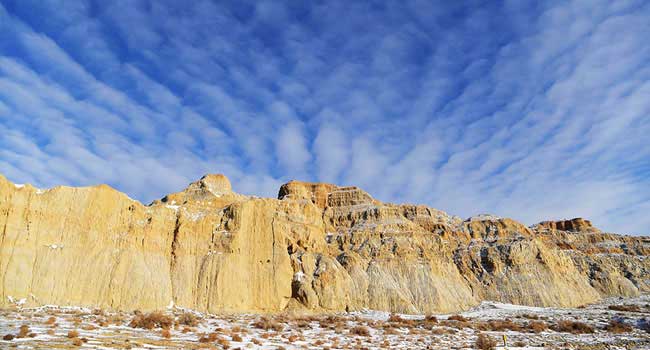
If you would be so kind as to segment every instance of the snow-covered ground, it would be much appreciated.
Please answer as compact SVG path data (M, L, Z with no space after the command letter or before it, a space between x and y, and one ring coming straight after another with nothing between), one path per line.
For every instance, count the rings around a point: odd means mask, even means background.
M166 331L156 325L152 330L134 327L130 323L136 317L134 313L109 312L81 308L48 306L34 309L17 308L0 310L0 339L0 348L35 349L65 349L72 348L97 349L315 349L474 349L478 335L482 333L497 341L497 349L503 349L504 335L507 341L507 349L650 349L650 295L628 299L614 298L582 308L570 309L529 307L492 302L485 302L473 309L458 315L435 315L435 318L422 315L392 315L388 313L371 311L329 315L307 315L285 314L269 316L253 315L210 315L179 309L165 311L163 318L172 323ZM558 329L558 322L573 325L583 325L572 333ZM612 328L612 322L622 327Z

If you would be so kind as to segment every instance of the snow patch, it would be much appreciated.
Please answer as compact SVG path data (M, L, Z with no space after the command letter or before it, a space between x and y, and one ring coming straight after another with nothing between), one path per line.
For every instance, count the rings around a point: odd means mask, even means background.
M304 273L301 271L294 273L293 280L295 281L302 282L305 278L306 277Z
M503 218L494 215L488 214L478 214L480 215L473 216L468 218L466 221L474 222L475 221L497 221L502 219Z

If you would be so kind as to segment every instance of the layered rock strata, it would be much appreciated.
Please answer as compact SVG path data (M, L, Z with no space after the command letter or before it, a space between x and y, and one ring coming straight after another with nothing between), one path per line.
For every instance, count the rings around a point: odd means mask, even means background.
M278 199L260 198L236 194L224 175L208 175L179 192L144 205L105 185L80 188L61 187L43 190L27 185L15 185L0 175L0 306L59 304L129 310L151 310L177 306L209 312L277 312L296 309L317 312L331 312L370 309L409 313L448 312L466 309L486 300L540 306L577 306L615 295L633 296L650 291L650 239L602 233L584 219L545 222L529 227L511 219L482 215L465 220L425 206L382 203L359 188L291 181L280 188Z

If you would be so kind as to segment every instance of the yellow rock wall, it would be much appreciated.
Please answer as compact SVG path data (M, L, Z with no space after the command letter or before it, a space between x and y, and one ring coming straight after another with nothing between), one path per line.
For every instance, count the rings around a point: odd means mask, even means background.
M146 206L105 185L81 188L59 187L47 190L13 184L0 175L0 306L57 304L132 310L163 309L172 305L212 312L276 312L294 308L319 312L371 309L410 313L447 312L470 308L484 299L542 306L577 306L611 295L636 295L650 290L647 240L602 233L592 227L578 232L581 226L547 222L531 229L513 220L484 216L464 220L425 206L384 204L358 188L296 182L282 186L280 200L249 197L232 192L228 179L221 175L209 175L189 185L185 191L169 195ZM572 231L559 230L570 226Z

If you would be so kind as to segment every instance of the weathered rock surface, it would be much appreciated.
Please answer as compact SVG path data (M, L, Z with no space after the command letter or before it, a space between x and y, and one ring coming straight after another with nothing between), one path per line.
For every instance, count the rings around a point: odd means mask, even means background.
M105 185L82 188L58 187L47 190L13 184L0 175L0 306L16 303L24 305L60 304L121 309L161 309L173 305L210 312L274 312L290 309L302 309L316 312L373 309L411 313L444 312L469 308L485 300L541 306L578 306L612 295L634 296L650 290L650 239L602 233L584 219L541 223L529 228L511 219L482 215L463 220L427 206L384 204L359 188L293 181L281 186L277 200L237 195L224 175L207 175L183 191L144 205Z

